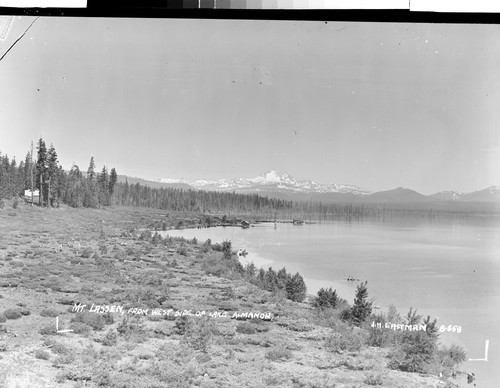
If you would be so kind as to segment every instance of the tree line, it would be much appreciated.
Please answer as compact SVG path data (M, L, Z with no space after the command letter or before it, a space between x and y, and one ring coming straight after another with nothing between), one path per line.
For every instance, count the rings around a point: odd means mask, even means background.
M61 203L74 207L89 207L93 208L111 205L145 207L176 211L188 211L208 213L225 213L269 220L298 218L325 219L332 217L351 219L367 216L391 214L391 210L374 204L326 203L312 201L295 201L269 197L257 194L240 194L233 192L221 192L163 187L157 188L138 183L119 182L115 168L108 169L105 164L99 172L92 156L87 169L82 171L78 165L73 165L69 171L64 170L58 160L58 155L52 143L48 148L41 137L37 143L36 152L31 148L22 162L17 163L15 158L11 159L6 155L0 155L0 198L10 198L23 195L25 189L39 190L38 204L42 206L57 206Z
M52 144L47 148L45 141L41 138L37 141L36 154L32 148L27 154L24 160L18 163L15 158L10 159L7 155L0 155L0 198L9 198L22 196L25 190L38 191L37 202L40 206L52 207L64 203L74 207L97 207L110 205L117 179L115 167L110 170L104 165L101 171L97 172L93 156L91 158L87 172L84 174L77 165L73 165L69 172L65 171L59 163L57 152Z
M293 202L280 199L271 198L260 196L256 194L239 194L231 192L221 192L171 188L153 188L137 183L129 185L127 181L124 183L119 182L116 186L115 193L113 200L116 205L149 207L177 211L191 211L207 213L210 212L231 212L241 214L254 212L260 214L274 214L274 213L293 209Z

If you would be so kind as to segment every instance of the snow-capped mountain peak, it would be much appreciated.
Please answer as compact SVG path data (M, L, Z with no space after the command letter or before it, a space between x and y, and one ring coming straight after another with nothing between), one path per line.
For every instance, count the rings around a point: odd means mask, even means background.
M288 174L279 172L275 170L271 170L263 175L265 179L266 180L270 182L285 183L291 184L296 183L295 179L289 175Z
M295 184L296 182L294 178L287 174L276 170L271 170L256 177L248 179L248 181L260 184L274 184L272 183L280 184L278 183L285 184Z
M368 194L367 191L353 185L327 184L322 184L309 180L296 181L293 177L286 173L275 170L271 170L258 176L251 178L240 178L213 180L205 180L201 179L193 181L187 182L183 180L163 179L162 182L176 183L180 182L185 183L197 189L210 190L221 190L242 191L247 192L256 191L260 192L265 191L292 192L299 193L340 193L363 194Z

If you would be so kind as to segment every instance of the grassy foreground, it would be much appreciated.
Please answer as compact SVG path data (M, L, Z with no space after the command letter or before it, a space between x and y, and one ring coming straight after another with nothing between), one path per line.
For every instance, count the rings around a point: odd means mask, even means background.
M322 324L325 319L309 303L297 303L263 290L240 279L226 279L208 275L209 267L223 259L221 254L200 242L177 239L150 239L140 231L159 221L168 228L179 224L196 225L198 215L139 208L76 209L64 207L51 210L21 205L16 209L0 209L0 387L235 387L445 387L446 379L388 369L387 349L356 345L356 329ZM253 313L256 317L234 317L234 313ZM68 329L72 332L56 332L56 316L61 330ZM76 312L75 305L86 306ZM349 342L342 346L342 338Z

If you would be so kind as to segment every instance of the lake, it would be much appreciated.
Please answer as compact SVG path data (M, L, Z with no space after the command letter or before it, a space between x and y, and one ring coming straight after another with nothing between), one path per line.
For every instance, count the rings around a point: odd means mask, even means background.
M290 273L300 272L307 284L309 294L315 294L320 287L333 287L341 297L353 303L357 283L344 280L349 276L368 281L369 296L374 298L374 305L385 311L390 304L394 304L403 317L411 307L416 308L420 314L438 319L438 325L461 325L461 333L441 333L441 343L448 345L456 342L467 350L469 358L482 360L485 356L485 341L489 340L488 361L469 361L461 365L461 370L475 373L477 387L495 387L500 379L500 337L499 333L500 307L500 220L484 218L470 219L440 219L395 218L390 220L335 221L297 225L285 223L268 223L258 224L248 229L233 227L200 229L170 230L164 234L203 241L210 238L213 243L231 239L233 249L245 248L249 254L243 262L253 261L257 266L272 267L277 270L285 266Z

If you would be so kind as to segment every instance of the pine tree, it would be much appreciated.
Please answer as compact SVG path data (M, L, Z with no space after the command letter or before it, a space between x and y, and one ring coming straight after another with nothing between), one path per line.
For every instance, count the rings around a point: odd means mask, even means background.
M287 298L293 301L300 302L304 301L306 297L306 286L304 281L301 275L297 271L297 273L289 278L286 284L286 288Z
M257 283L258 287L263 288L264 288L265 282L265 275L266 273L264 269L262 268L260 268L257 274Z
M265 279L265 284L264 286L266 290L273 292L277 290L278 288L278 280L277 273L271 268L273 267L269 267L268 271L266 272Z
M36 180L35 178L36 186L35 186L39 191L39 195L40 205L43 205L47 197L47 184L46 186L48 164L47 159L48 156L46 147L45 142L41 137L38 142L37 150L38 150L36 166Z
M47 190L48 196L47 200L50 206L53 206L53 202L58 202L59 172L57 154L53 145L51 143L47 156L47 167L48 165L47 172L48 176L47 180L51 190Z
M24 189L28 189L28 187L30 191L32 189L31 184L31 173L32 163L31 156L30 152L28 152L25 158L24 167L24 175L23 173L24 179Z
M73 165L68 175L65 196L65 202L73 207L79 207L84 205L84 199L85 193L83 181L83 175L77 165Z
M336 291L331 288L325 289L327 288L322 288L318 291L317 295L314 300L313 306L319 308L336 308L338 301L338 297Z
M285 267L283 267L283 268L279 270L277 274L278 286L279 289L284 289L286 288L286 284L290 277L290 276L287 272Z
M117 174L115 168L112 168L110 173L109 184L109 195L112 196L114 191L115 186L117 182Z
M109 175L106 166L103 166L103 168L101 172L98 176L97 178L99 191L99 204L104 205L108 205L109 203Z
M357 288L356 295L354 300L354 304L351 310L351 319L355 325L359 326L368 318L372 311L372 302L367 301L368 296L367 285L366 281L358 285Z
M245 266L244 271L245 278L247 281L251 281L255 279L255 275L257 271L257 269L254 263L252 262L250 263L249 263Z
M89 166L87 172L87 179L92 180L94 180L96 175L95 170L95 166L94 157L92 156L90 160Z
M81 188L83 192L81 198L82 196L82 205L85 207L97 208L99 201L99 189L98 184L96 180L95 166L94 157L92 156L90 160L88 169L87 170L87 178L85 182L81 182Z
M125 181L122 197L122 201L121 204L126 206L129 205L129 198L130 188L128 183L128 179L126 179L126 183Z

